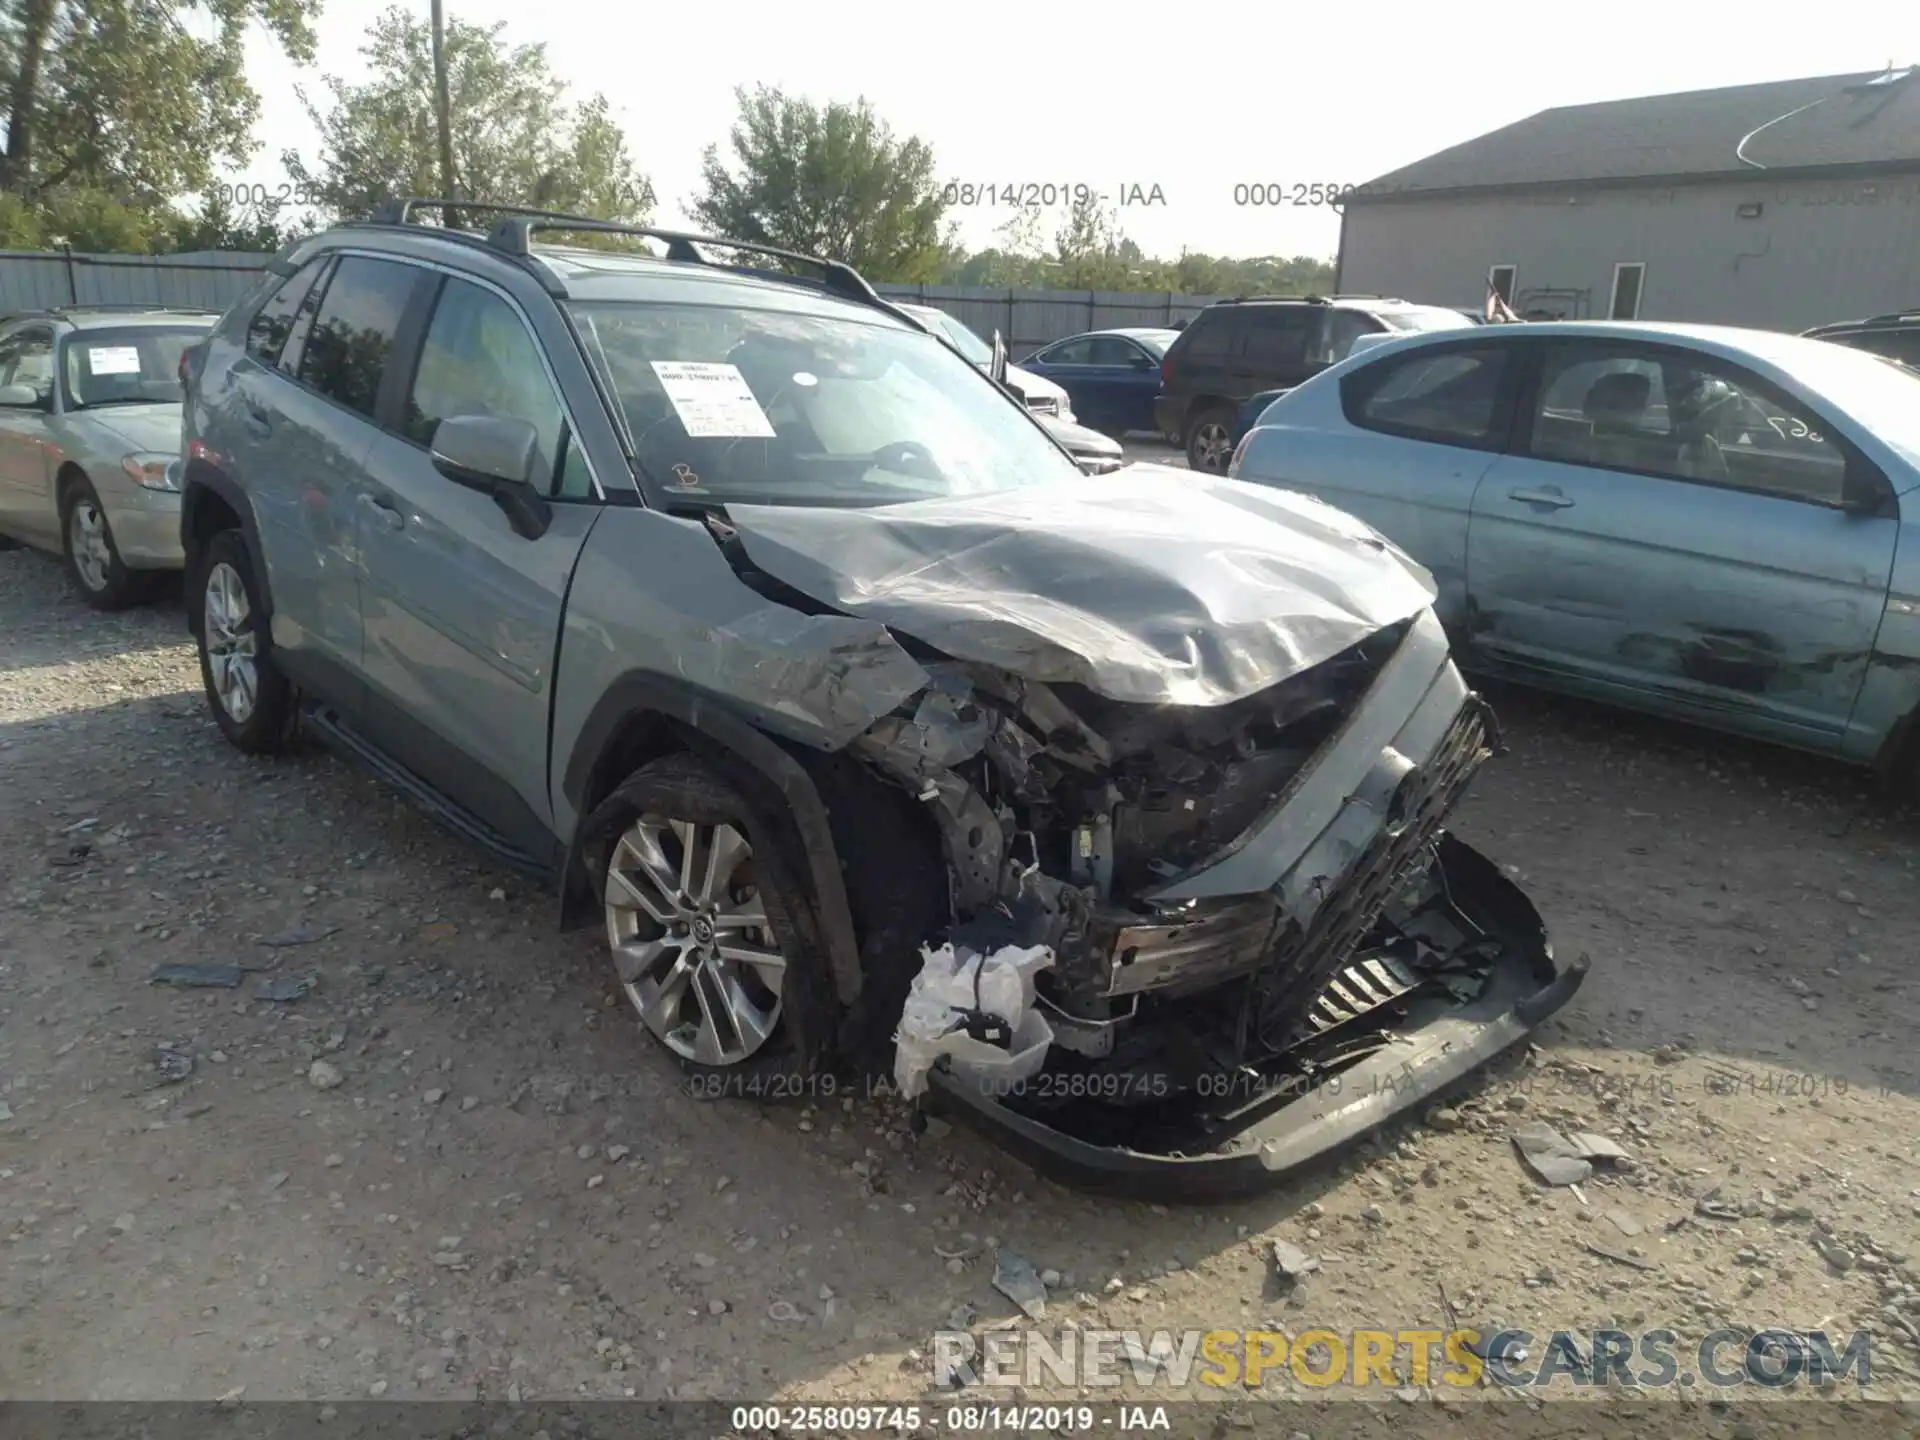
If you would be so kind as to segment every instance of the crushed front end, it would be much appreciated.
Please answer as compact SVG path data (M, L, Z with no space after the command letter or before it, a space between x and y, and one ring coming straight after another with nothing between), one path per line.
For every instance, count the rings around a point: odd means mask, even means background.
M988 956L1047 953L1016 983L1050 1033L1039 1072L996 1086L963 1078L953 1017L964 997L907 1013L925 1018L909 1094L926 1082L932 1098L1067 1180L1191 1198L1259 1186L1449 1085L1561 1006L1579 985L1580 968L1560 968L1533 909L1497 868L1445 832L1445 819L1494 747L1492 717L1452 664L1431 577L1402 551L1349 515L1298 493L1138 465L1098 483L1027 488L872 508L730 507L725 544L748 583L837 620L878 622L901 643L869 720L843 745L868 778L902 788L940 833L948 898L920 976L945 985L961 949L981 957L967 1036L990 1040L979 996ZM890 688L909 656L920 670L911 692ZM940 1057L921 1038L949 1039Z
M980 664L932 661L932 683L907 713L884 717L854 743L851 752L919 796L938 820L949 861L956 923L947 939L983 955L1003 946L1048 946L1054 962L1036 976L1038 1006L1054 1036L1044 1070L1011 1084L988 1083L943 1066L930 1075L934 1103L990 1131L1045 1172L1108 1190L1191 1199L1254 1189L1426 1099L1505 1049L1572 995L1582 974L1557 967L1536 911L1498 869L1444 830L1444 821L1496 744L1491 713L1460 679L1437 621L1425 610L1251 696L1217 707L1123 704L1076 685L1029 682Z

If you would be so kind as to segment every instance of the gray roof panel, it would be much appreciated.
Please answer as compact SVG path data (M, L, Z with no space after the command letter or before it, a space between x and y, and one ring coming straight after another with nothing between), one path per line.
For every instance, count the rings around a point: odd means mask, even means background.
M1817 77L1551 108L1381 176L1362 187L1358 199L1443 191L1618 180L1719 176L1846 166L1920 165L1920 68L1903 71Z

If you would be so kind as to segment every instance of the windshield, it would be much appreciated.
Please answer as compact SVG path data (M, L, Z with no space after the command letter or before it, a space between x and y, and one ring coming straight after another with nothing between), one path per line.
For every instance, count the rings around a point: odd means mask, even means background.
M1178 337L1180 332L1173 330L1146 330L1129 332L1130 337L1140 344L1157 358L1163 358L1166 352Z
M1396 330L1406 332L1440 331L1468 327L1473 323L1464 315L1455 310L1422 307L1374 312L1379 319Z
M993 357L991 347L980 339L971 329L955 318L932 307L902 306L905 310L935 327L937 333L945 335L969 362L981 366L989 365Z
M623 415L645 478L675 494L702 501L775 504L880 505L934 497L983 494L1052 481L1080 479L1078 468L1007 395L939 339L892 324L731 307L620 302L572 302L569 308Z
M62 373L67 411L136 404L182 404L183 396L179 372L183 350L206 337L210 326L149 326L91 329L71 333L66 340Z
M1920 374L1898 362L1870 352L1819 340L1793 341L1790 353L1769 354L1806 386L1829 399L1875 438L1898 452L1910 464L1920 468Z

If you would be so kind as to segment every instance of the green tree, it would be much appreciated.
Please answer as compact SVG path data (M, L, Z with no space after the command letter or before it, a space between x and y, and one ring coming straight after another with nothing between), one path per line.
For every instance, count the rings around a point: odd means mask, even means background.
M943 231L944 206L932 148L914 136L899 140L865 100L821 106L765 85L736 91L740 113L730 133L732 167L722 160L718 145L706 148L702 172L703 190L690 204L700 225L714 233L843 260L873 280L910 283L936 280L950 257L951 236Z
M169 199L211 187L221 166L242 163L256 148L251 132L261 105L243 70L243 42L250 22L262 24L297 61L312 59L317 0L0 0L0 94L6 106L5 155L0 157L0 192L41 208L65 191L90 192L143 218L135 226L157 223ZM104 221L96 199L77 203Z
M1115 291L1129 289L1130 270L1129 255L1137 261L1139 249L1123 238L1113 211L1089 190L1075 197L1055 237L1054 280L1061 288Z
M544 44L507 44L502 23L484 27L449 19L445 40L457 198L511 204L529 204L629 223L643 222L652 208L652 188L637 168L604 96L570 104L566 85L550 74ZM379 17L364 51L372 75L361 84L326 78L327 108L300 95L321 134L321 154L311 163L293 151L282 157L297 192L335 219L364 218L389 195L438 195L441 190L434 114L431 36L428 20L396 5Z

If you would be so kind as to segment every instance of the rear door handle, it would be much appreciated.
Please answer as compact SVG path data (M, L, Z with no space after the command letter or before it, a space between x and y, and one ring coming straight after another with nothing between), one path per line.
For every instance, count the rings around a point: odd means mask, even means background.
M388 528L397 530L403 527L405 522L402 511L368 492L362 491L358 496L358 503L368 510Z
M1547 508L1558 509L1571 507L1575 502L1563 493L1555 489L1516 489L1508 491L1509 499Z

